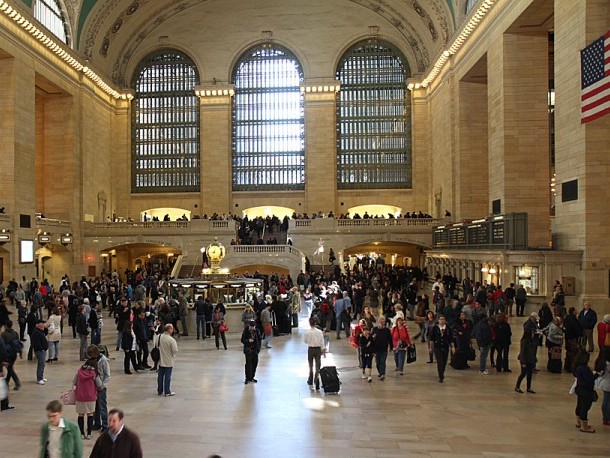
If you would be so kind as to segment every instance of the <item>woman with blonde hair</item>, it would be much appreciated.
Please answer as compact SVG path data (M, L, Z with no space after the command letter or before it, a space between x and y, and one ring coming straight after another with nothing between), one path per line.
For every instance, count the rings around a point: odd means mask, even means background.
M256 321L256 315L252 306L250 305L246 305L243 314L242 312L241 320L244 325L244 329L250 328L249 327L249 325L251 321Z

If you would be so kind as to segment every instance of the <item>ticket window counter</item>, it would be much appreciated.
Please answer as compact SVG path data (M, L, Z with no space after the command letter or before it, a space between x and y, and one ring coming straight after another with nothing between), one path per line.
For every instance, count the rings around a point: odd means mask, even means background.
M528 295L536 296L540 295L540 285L539 281L540 277L540 268L537 266L522 265L522 266L515 267L515 287L521 284L525 289Z

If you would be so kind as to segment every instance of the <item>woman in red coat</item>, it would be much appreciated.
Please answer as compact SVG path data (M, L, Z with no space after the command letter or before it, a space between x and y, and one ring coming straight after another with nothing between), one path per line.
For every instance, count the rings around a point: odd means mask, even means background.
M407 347L412 344L408 329L404 323L404 319L399 316L396 320L396 324L391 331L393 341L394 355L396 366L396 370L402 377L406 356Z
M597 326L598 343L600 350L606 347L610 347L610 313L603 316L603 320L598 323Z

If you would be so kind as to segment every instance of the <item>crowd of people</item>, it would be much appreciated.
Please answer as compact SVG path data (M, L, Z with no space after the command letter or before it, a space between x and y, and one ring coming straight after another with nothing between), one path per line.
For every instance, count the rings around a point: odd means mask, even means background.
M514 333L520 335L518 359L520 368L514 390L521 395L524 380L526 393L534 395L533 378L538 368L540 347L547 347L547 369L551 372L566 370L574 375L576 425L584 432L596 431L589 423L588 414L599 388L603 394L602 410L603 424L610 425L610 314L600 321L587 300L578 314L574 307L566 307L561 285L556 284L552 302L529 314L520 333L511 327L510 320L515 304L517 315L522 315L527 300L513 284L503 290L501 286L458 279L452 274L435 274L430 298L426 272L416 268L394 267L383 264L362 264L344 273L336 269L330 272L301 272L294 282L290 276L273 275L265 280L261 294L250 299L241 316L240 342L244 353L244 384L255 384L259 352L271 348L274 337L292 334L302 310L309 318L309 329L304 333L309 369L307 383L312 390L320 390L320 361L329 349L331 332L339 341L344 336L356 350L362 378L372 384L374 362L379 382L387 379L387 356L392 355L396 377L404 376L406 365L415 358L414 344L419 340L426 347L427 363L436 364L439 384L445 382L447 364L456 370L468 369L478 357L478 374L488 375L493 368L498 373L512 373L510 353ZM41 385L46 384L45 367L60 360L65 316L73 338L78 338L80 365L75 368L73 397L78 420L75 426L62 419L62 404L55 400L47 406L49 423L43 427L41 447L79 449L95 430L101 430L91 456L108 456L107 451L125 430L124 440L141 456L140 441L123 427L123 413L117 409L108 411L107 394L110 376L106 345L102 345L103 313L116 320L116 350L124 353L124 372L149 370L157 372L157 394L170 397L176 394L171 387L172 373L178 352L178 338L189 336L189 299L193 300L197 340L214 337L215 348L227 350L226 310L221 299L214 303L204 296L188 298L184 289L170 293L166 277L147 274L146 268L74 282L64 276L57 292L46 282L39 283L35 280L9 283L0 306L2 376L18 391L22 384L14 365L24 352L24 342L30 341L28 359L36 359L36 381ZM20 329L15 331L6 303L13 304ZM589 357L599 347L593 370L589 366ZM2 401L2 410L12 410L8 395ZM567 352L562 366L562 348ZM418 332L412 336L408 324Z

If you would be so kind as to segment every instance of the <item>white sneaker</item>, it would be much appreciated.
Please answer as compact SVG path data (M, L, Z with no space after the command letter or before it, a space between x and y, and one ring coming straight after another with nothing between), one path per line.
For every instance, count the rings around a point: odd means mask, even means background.
M368 383L372 383L372 377L368 377Z
M47 382L47 378L45 378L41 379L45 382Z
M368 377L363 373L361 377L362 379L366 379Z
M45 383L45 381L43 380L39 380L37 383L37 384L42 385L46 384Z

